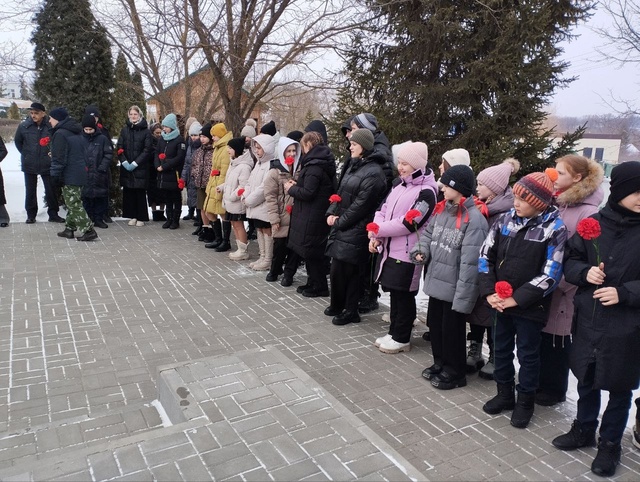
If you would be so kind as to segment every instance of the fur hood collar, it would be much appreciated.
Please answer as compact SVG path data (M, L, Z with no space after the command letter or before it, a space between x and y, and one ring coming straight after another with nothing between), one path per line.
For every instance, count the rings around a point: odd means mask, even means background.
M565 191L559 194L556 199L558 205L565 206L579 204L585 202L598 206L602 202L604 195L600 187L603 181L604 174L602 167L596 162L590 159L589 164L589 173L586 178L575 184Z

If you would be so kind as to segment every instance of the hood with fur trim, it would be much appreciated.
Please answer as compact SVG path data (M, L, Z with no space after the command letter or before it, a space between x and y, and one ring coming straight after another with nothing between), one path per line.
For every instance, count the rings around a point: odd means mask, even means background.
M603 181L604 175L603 169L595 160L589 160L589 174L583 179L558 195L556 199L557 204L561 206L569 206L581 203L586 203L598 206L604 198L604 194L600 188Z

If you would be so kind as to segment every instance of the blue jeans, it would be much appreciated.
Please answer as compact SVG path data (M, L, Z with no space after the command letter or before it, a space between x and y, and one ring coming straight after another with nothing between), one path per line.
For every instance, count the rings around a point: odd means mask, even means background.
M519 383L518 391L526 393L534 393L538 387L540 364L540 343L543 324L538 322L517 316L508 315L503 313L497 313L497 319L495 329L494 353L495 359L494 380L500 384L511 384L515 381L514 354L514 349L517 345L517 354L520 365L518 376Z

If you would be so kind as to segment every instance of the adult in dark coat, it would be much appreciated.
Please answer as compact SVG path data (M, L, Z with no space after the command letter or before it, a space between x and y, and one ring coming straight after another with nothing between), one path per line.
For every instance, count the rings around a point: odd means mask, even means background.
M65 222L58 214L59 207L58 202L58 194L51 181L50 175L51 161L49 154L50 132L49 119L42 104L35 102L31 104L29 113L30 117L21 123L17 129L14 141L16 147L21 154L21 168L24 174L25 184L25 209L27 213L27 224L35 223L38 210L37 191L37 177L41 177L45 191L45 199L50 222Z
M85 107L84 115L91 115L95 120L97 133L105 137L113 149L113 144L111 135L107 127L103 125L99 108L96 104L90 104ZM104 222L110 223L113 222L108 212L110 203L109 200L109 192L107 194L107 211L104 215L99 227L103 227ZM112 183L112 175L110 167L107 172L109 191Z
M0 169L0 227L7 227L10 221L10 218L5 206L6 204L6 199L4 189L4 183L2 173ZM0 162L9 154L3 140L0 136Z
M297 291L308 297L328 296L328 287L324 265L324 256L329 228L326 223L325 213L329 205L329 198L335 189L335 179L336 171L335 158L319 133L310 131L301 138L302 153L299 174L295 181L288 181L284 186L285 190L294 200L290 223L288 247L305 260L308 276L306 284L299 287Z
M369 157L374 147L374 135L366 129L358 129L351 133L351 149L352 157L348 170L343 177L337 193L340 200L331 204L327 212L327 223L332 227L327 245L326 255L332 257L331 272L331 304L324 314L334 316L333 323L339 325L360 321L358 313L358 303L362 293L362 285L361 266L369 261L368 238L366 225L373 220L375 212L386 195L386 184L381 165Z
M165 197L165 192L157 188L157 171L154 162L153 157L155 154L159 140L162 134L162 128L161 124L157 122L150 126L149 130L151 134L152 144L152 153L153 153L149 168L149 182L147 190L148 205L152 210L152 217L153 221L165 221L167 220L164 214L166 200Z
M109 168L113 158L113 147L110 140L100 133L93 115L84 115L82 122L83 131L82 137L85 153L85 159L87 171L87 181L82 191L82 198L84 207L89 217L96 226L104 229L108 227L104 219L108 212L109 189L110 183Z
M117 154L120 164L120 183L123 188L123 217L131 219L130 225L147 222L149 218L146 194L149 186L150 168L153 164L153 145L152 136L146 120L142 115L142 110L138 106L134 105L129 108L127 121L121 132L116 146Z
M162 124L163 131L156 148L154 162L157 173L157 188L164 193L166 204L167 221L163 224L163 228L178 229L182 205L181 191L178 181L183 168L186 151L186 145L178 127L176 114L169 114L163 119Z
M640 244L640 162L626 162L614 168L611 177L611 193L606 206L591 217L600 223L601 234L594 239L582 239L580 224L569 242L565 254L564 274L566 281L578 286L574 301L573 343L570 358L571 369L578 381L578 394L577 415L570 432L553 440L554 447L569 450L594 444L600 409L601 390L609 390L609 400L603 416L599 432L598 453L590 468L598 475L609 477L613 475L621 454L621 442L626 426L632 399L632 391L638 388L640 381L640 364L637 357L640 352L640 260L636 250L629 248Z

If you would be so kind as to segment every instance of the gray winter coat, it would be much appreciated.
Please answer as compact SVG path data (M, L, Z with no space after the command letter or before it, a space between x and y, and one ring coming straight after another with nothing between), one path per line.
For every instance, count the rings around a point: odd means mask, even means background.
M427 265L424 288L426 294L437 299L453 303L452 309L457 312L467 314L471 312L479 295L478 274L478 258L481 247L488 233L487 221L475 205L473 197L469 197L459 207L443 200L438 204L428 225L420 237L419 241L410 252L410 258L414 263ZM425 258L422 262L416 259L416 254L422 254Z

